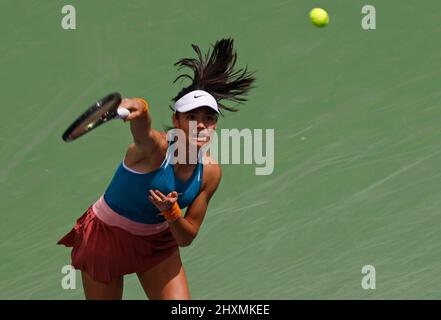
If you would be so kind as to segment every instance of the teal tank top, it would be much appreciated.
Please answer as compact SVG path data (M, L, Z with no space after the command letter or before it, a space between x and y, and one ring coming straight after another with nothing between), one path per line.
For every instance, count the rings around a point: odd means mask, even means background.
M203 166L201 149L198 155L198 162L190 178L184 182L174 175L174 167L171 161L176 146L172 143L168 147L166 156L160 168L148 173L139 173L130 169L124 164L124 160L119 164L111 181L104 194L104 199L110 208L117 213L133 221L148 224L157 224L165 221L165 218L159 214L160 212L148 198L150 189L157 189L166 195L175 190L178 194L178 204L181 209L190 205L200 192L202 181Z

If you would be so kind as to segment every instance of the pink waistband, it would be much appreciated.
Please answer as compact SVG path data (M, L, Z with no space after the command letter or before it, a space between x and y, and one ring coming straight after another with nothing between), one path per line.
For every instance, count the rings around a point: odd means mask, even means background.
M146 224L133 221L119 214L112 210L104 200L102 195L93 205L93 210L96 216L102 221L107 224L111 226L119 227L135 235L145 236L155 234L164 231L169 227L167 222L156 224Z

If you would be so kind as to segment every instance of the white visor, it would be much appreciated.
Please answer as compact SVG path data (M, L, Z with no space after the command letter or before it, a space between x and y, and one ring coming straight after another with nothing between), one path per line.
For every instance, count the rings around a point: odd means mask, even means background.
M218 105L214 97L207 92L202 90L195 90L188 93L175 102L174 108L175 112L187 112L191 110L195 109L199 107L207 106L219 113Z

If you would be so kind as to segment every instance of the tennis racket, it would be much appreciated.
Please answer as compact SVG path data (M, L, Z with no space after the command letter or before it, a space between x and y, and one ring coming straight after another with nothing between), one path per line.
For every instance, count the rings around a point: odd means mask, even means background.
M97 101L77 118L66 130L62 135L62 139L66 142L72 141L91 131L104 123L114 119L125 119L130 113L129 109L122 108L118 108L121 102L121 95L116 92L108 95Z

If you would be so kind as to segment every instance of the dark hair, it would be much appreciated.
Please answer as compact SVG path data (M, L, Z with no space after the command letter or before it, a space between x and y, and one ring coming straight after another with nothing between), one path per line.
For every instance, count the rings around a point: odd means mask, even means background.
M233 39L222 39L214 44L213 48L213 52L208 51L204 58L198 46L193 44L192 47L197 54L198 58L184 58L175 63L175 66L179 66L179 70L186 66L193 71L193 76L186 74L179 75L173 82L173 83L182 78L187 78L192 81L190 85L182 89L172 100L175 102L186 94L194 90L204 90L211 94L216 100L221 111L224 110L236 112L238 109L226 106L218 101L227 100L239 103L247 101L246 95L251 88L256 79L252 76L255 72L249 72L247 67L238 70L234 70L235 65L237 58L237 54L233 48Z

